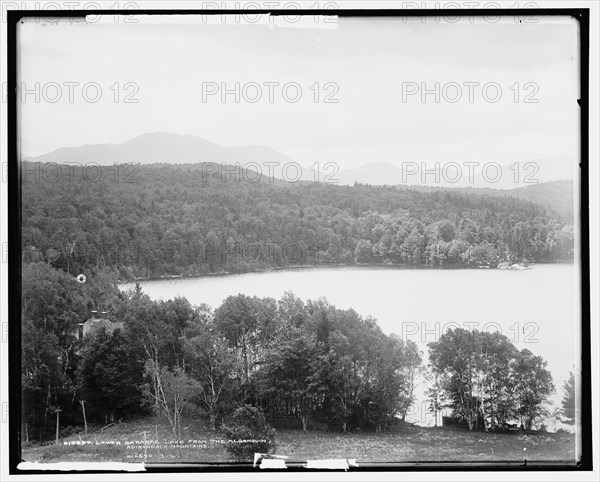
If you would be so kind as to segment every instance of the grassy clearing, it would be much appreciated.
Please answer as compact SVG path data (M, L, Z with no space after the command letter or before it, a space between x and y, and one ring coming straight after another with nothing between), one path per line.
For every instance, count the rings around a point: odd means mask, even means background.
M292 459L323 458L356 458L360 461L371 462L446 461L482 461L497 462L505 460L575 460L574 436L553 434L529 436L525 435L472 433L463 429L410 427L401 432L390 433L330 434L305 433L298 431L280 431L277 438L278 452L284 455L290 455Z
M303 432L299 430L285 429L278 430L276 436L277 454L288 456L290 462L302 462L308 459L341 458L355 458L359 462L467 461L490 462L534 460L575 461L575 436L568 434L546 434L530 435L475 433L459 428L446 427L432 428L413 427L408 425L395 432L367 433ZM114 425L101 432L97 431L86 435L82 430L63 439L60 443L91 442L84 445L24 444L22 454L23 460L49 463L58 462L141 462L145 459L149 462L234 462L225 447L226 442L220 433L212 432L203 421L186 421L183 432L185 436L183 443L194 447L182 448L180 456L168 426L157 418L147 418ZM150 445L157 439L160 447ZM143 445L145 431L148 444Z

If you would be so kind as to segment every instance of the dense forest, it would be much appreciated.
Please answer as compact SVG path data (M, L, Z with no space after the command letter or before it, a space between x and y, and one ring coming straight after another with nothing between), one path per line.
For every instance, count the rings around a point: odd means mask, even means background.
M161 414L172 428L174 440L182 439L182 421L187 417L205 418L216 431L226 417L247 404L261 409L272 425L307 430L382 430L385 425L405 416L414 400L414 387L424 376L429 379L430 412L448 408L471 429L502 430L509 424L523 423L527 431L546 418L545 405L554 388L544 360L527 350L518 351L505 335L452 329L430 344L430 366L427 372L416 344L382 332L374 319L362 317L353 310L340 310L323 299L303 301L288 291L281 299L249 297L241 294L228 297L215 311L204 305L195 307L183 298L154 302L137 287L128 293L117 290L115 277L105 270L97 270L82 284L73 277L42 262L23 265L22 375L24 441L44 441L54 435L56 413L59 409L62 434L83 423L104 424L124 418ZM111 329L101 327L78 338L78 326L96 306L102 306L112 321L120 322ZM566 400L565 417L574 417L574 402Z
M575 188L575 182L571 180L561 180L532 184L521 187L506 190L489 188L454 188L415 186L409 188L422 192L442 191L459 192L470 194L474 194L496 196L504 197L509 196L532 202L549 208L560 216L565 220L573 220L575 208L574 201L576 193Z
M376 428L397 415L404 416L410 405L417 371L421 364L421 355L412 341L404 342L395 335L385 335L373 319L362 317L352 310L338 310L324 299L304 302L288 292L279 300L238 295L229 297L214 311L206 306L192 307L186 299L153 302L139 288L129 293L120 292L107 273L99 272L82 285L70 276L43 263L30 263L23 267L23 320L22 363L24 414L28 437L43 439L54 432L54 410L60 407L63 426L83 423L80 401L84 401L88 420L106 422L127 416L148 414L154 411L165 416L172 423L174 436L180 437L180 417L184 415L206 416L214 430L218 428L224 415L245 403L261 407L270 419L289 424L290 419L304 430L317 424L324 424L343 431L358 426ZM78 339L77 328L96 304L104 306L121 325L112 331L102 327Z
M572 222L537 204L514 198L455 192L420 192L416 190L363 185L340 186L324 183L288 183L263 177L252 171L221 166L209 169L204 165L152 165L87 168L25 162L22 171L22 245L24 262L42 262L71 274L86 273L91 269L111 268L121 280L152 277L252 271L284 266L326 263L335 264L381 264L444 267L495 266L500 263L569 261L573 259L574 233Z

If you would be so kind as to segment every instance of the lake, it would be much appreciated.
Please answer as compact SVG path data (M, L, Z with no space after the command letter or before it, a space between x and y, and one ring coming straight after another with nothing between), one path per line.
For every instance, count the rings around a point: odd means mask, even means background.
M153 299L169 299L179 296L187 298L194 305L205 303L214 308L218 307L226 297L240 293L279 299L288 289L304 300L323 297L339 308L352 308L363 316L372 315L386 333L396 333L404 339L415 341L423 352L424 363L428 360L426 344L434 340L447 329L457 327L502 332L520 349L526 348L544 357L553 376L556 392L553 398L556 405L562 397L562 386L570 370L580 370L580 270L577 264L534 265L530 270L464 269L414 269L363 267L308 268L233 275L141 281L142 290ZM420 383L417 392L417 401L409 419L420 424L431 424L431 416L424 407L424 383ZM122 290L133 289L134 282L120 285Z

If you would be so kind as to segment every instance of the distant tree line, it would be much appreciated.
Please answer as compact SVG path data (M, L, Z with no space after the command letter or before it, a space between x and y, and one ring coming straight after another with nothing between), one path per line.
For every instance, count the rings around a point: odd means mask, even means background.
M515 198L451 192L419 192L415 190L360 185L340 186L324 183L286 183L262 178L253 183L243 177L216 173L210 175L193 165L142 165L131 178L123 179L108 175L91 175L89 170L65 166L60 176L23 175L22 194L22 245L24 261L45 263L71 274L108 267L116 269L120 279L260 270L268 268L321 263L340 264L362 263L445 267L494 266L500 263L569 261L573 259L574 235L572 220L566 222L557 214L536 204ZM51 171L43 164L36 172Z
M27 438L42 440L53 435L56 409L61 409L61 426L82 424L82 400L90 422L105 423L129 416L160 414L170 423L176 441L180 439L184 416L203 417L217 430L225 417L244 405L258 406L275 426L295 419L297 429L380 430L386 423L405 417L414 399L414 388L424 367L416 344L382 332L374 319L334 307L324 299L304 302L288 292L279 300L241 295L230 296L215 311L204 305L194 307L186 300L153 301L138 287L126 294L116 288L116 272L103 269L93 272L82 285L73 276L42 262L23 265L22 373L23 415ZM448 406L472 428L501 429L505 423L523 422L528 429L546 415L543 408L554 386L544 361L527 350L519 352L505 336L457 329L448 332L430 346L430 397L432 413ZM122 322L124 327L108 332L101 329L79 340L77 325L87 319L92 308L108 312L111 320ZM569 393L564 416L573 418Z

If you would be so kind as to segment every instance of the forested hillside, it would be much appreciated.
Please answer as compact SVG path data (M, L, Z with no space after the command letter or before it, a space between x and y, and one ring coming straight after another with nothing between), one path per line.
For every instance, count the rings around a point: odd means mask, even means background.
M103 167L101 172L91 167L84 171L71 167L35 163L24 166L22 189L23 256L25 262L42 261L74 275L87 270L108 267L116 270L122 280L149 276L194 275L216 272L239 272L294 265L327 263L338 264L368 263L447 267L463 267L525 261L550 262L571 260L573 256L573 226L550 214L539 205L513 198L449 192L419 192L415 190L368 186L340 186L324 183L288 183L270 180L251 171L217 171L216 165L155 165Z
M532 184L525 187L519 187L512 189L503 189L464 187L450 188L429 187L421 186L412 186L408 189L414 189L420 192L428 192L449 190L452 192L459 192L470 194L489 195L503 197L509 196L514 197L535 203L548 208L561 216L564 221L572 221L574 217L574 187L574 181L570 180L555 181Z

